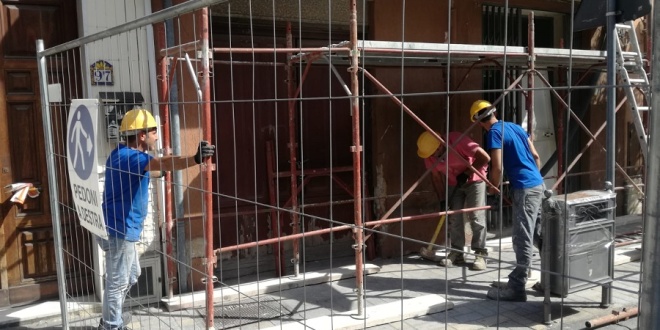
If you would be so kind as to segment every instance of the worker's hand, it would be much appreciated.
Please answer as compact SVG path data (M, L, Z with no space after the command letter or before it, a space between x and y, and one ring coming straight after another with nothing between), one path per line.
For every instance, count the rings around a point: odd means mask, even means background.
M497 194L490 195L490 194L486 196L486 204L489 206L491 206L491 210L499 210L500 196Z
M198 149L194 159L197 164L201 164L203 160L203 159L213 156L215 153L215 146L210 144L207 141L201 140Z

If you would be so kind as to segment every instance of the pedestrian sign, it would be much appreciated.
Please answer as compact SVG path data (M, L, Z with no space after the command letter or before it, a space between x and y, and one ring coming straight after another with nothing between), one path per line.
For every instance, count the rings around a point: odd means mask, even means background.
M107 235L102 208L102 196L99 191L98 162L96 143L99 104L97 99L81 99L72 101L67 122L67 136L66 140L69 180L77 215L82 226L97 236L107 239Z

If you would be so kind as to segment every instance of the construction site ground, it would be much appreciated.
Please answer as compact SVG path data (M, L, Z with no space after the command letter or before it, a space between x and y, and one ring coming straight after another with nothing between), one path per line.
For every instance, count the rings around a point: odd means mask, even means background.
M444 268L415 254L393 259L377 259L368 262L369 273L364 279L366 298L366 318L356 317L355 277L346 272L332 280L318 281L305 274L320 273L333 273L342 266L351 267L352 259L332 260L332 268L327 262L317 262L307 265L301 277L269 293L252 278L241 278L241 294L215 305L215 328L260 329L497 329L585 329L585 322L638 305L641 243L629 241L616 248L612 302L609 307L601 307L602 288L598 286L569 294L566 298L552 297L552 324L546 325L543 321L543 294L529 288L527 302L497 302L486 298L486 292L501 278L505 278L513 267L514 255L508 239L488 241L491 251L487 271L470 271L472 257L467 258L468 264L460 267ZM132 308L132 319L129 325L132 329L203 329L205 311L202 300L200 307L182 309L170 313L163 303ZM58 301L51 301L0 310L0 328L17 329L61 329ZM69 317L70 329L96 329L100 316L100 303L80 303L80 310ZM637 318L633 318L604 326L599 329L637 329ZM640 222L634 221L617 227L617 233L631 233L640 230ZM215 293L236 291L235 283L225 283L224 288ZM540 270L540 260L537 254L533 267ZM629 235L622 240L630 240Z

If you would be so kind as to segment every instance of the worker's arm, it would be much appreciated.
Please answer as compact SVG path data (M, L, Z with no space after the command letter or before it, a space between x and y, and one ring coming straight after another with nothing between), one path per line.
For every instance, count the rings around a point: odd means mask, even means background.
M181 156L166 156L153 158L147 165L144 170L147 171L153 172L172 171L184 169L202 163L205 159L214 155L215 153L215 146L209 144L205 141L201 141L196 154L192 156L183 157Z
M472 167L477 170L482 168L485 166L490 162L491 158L488 154L483 148L479 147L475 153L474 158L475 159L472 164ZM470 174L475 171L471 170L473 169L468 168L466 174Z
M160 173L162 171L172 171L184 169L192 166L197 164L195 160L195 156L181 157L183 156L165 156L161 157L156 157L151 160L148 164L145 170L152 172ZM151 177L155 177L152 174Z
M530 150L533 156L538 169L541 169L541 164L540 157L533 144L530 138L528 138L528 142L530 147Z
M490 176L490 181L494 186L499 188L501 182L502 164L502 149L491 149L490 153L491 165L490 172L489 170ZM488 191L489 194L496 194L499 192L494 188L489 186Z

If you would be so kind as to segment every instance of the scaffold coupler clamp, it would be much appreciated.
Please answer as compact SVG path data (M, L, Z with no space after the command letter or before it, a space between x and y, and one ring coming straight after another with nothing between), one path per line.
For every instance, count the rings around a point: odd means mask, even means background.
M217 251L213 251L213 255L212 260L213 264L213 268L217 268L218 264L218 262ZM208 259L207 258L203 258L203 264L206 265L208 261Z
M211 278L213 283L219 283L219 281L216 275L213 275ZM206 284L207 282L207 277L203 277L199 280L203 283L201 284Z
M358 251L362 251L366 250L366 244L362 243L359 244L355 243L357 244L352 244L351 246L354 250Z

